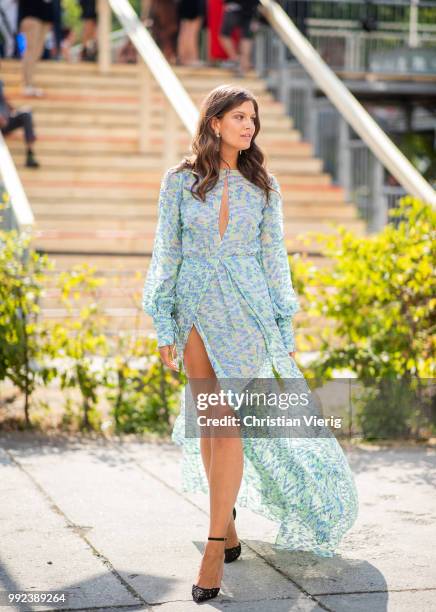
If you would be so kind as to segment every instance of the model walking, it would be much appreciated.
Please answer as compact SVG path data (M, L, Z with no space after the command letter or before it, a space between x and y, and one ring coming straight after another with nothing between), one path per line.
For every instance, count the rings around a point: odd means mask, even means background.
M143 307L153 318L161 358L168 367L177 370L180 366L187 375L192 396L219 388L218 381L232 379L274 378L275 372L284 378L305 380L294 360L295 348L292 318L300 306L293 288L283 234L282 202L278 180L265 169L263 153L255 142L260 126L258 103L247 89L223 85L211 91L202 105L197 131L192 144L193 155L165 173L160 190L159 215L151 262L144 284ZM237 429L227 428L224 436L186 436L185 393L181 393L181 412L175 421L172 439L183 447L183 490L210 492L210 515L209 536L192 594L196 602L215 597L220 589L224 561L236 560L241 549L234 523L236 502L280 524L275 547L309 551L324 556L331 556L343 535L353 524L357 514L358 501L353 476L343 452L333 435L320 438L267 437L241 437ZM223 405L219 415L233 414L232 407Z

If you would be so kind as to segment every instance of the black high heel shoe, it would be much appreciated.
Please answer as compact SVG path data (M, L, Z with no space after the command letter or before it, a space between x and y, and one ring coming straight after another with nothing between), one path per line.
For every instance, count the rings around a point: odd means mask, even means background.
M220 590L220 587L206 588L201 587L197 585L193 584L192 587L192 597L194 601L198 603L215 597L217 596ZM208 537L208 540L215 540L224 541L228 538L224 537Z
M230 563L234 561L240 556L241 552L241 546L240 541L237 546L229 548L225 548L224 553L225 553L225 557L224 562L226 563ZM236 519L236 510L237 509L233 508L233 518Z

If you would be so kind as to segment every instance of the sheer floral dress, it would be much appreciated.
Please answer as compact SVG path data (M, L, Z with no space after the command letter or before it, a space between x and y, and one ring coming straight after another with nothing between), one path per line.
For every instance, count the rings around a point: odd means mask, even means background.
M295 349L292 317L301 307L292 285L289 264L284 242L282 202L279 185L274 175L270 175L272 191L268 204L262 190L245 178L239 170L222 170L214 188L207 193L205 203L195 199L190 190L195 177L189 169L178 170L171 168L163 176L158 205L158 219L152 257L144 283L143 308L153 319L159 346L175 343L180 365L183 371L183 350L193 324L202 338L215 374L219 380L281 377L306 382L290 353ZM354 524L358 510L358 501L354 478L342 449L334 435L316 437L243 437L244 474L236 503L278 523L278 532L274 545L279 548L310 551L321 556L332 556L345 532ZM208 493L208 483L201 457L199 438L185 436L185 391L181 392L180 412L175 421L171 439L183 448L182 487L184 491ZM219 234L219 217L225 181L227 181L229 218L223 237Z

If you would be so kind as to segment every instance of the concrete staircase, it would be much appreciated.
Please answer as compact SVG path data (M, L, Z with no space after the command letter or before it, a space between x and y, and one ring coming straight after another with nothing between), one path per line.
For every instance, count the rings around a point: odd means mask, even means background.
M152 248L157 215L157 202L161 177L165 169L161 162L163 142L162 127L165 120L166 100L155 83L152 96L153 110L150 150L139 154L137 126L139 111L137 66L133 65L114 65L110 75L100 76L94 63L67 64L52 62L39 62L35 82L45 90L45 97L28 99L21 96L21 67L17 61L2 61L2 76L6 86L6 93L15 106L30 106L33 111L38 139L35 149L42 168L37 170L24 168L24 147L22 134L16 133L6 138L36 218L35 247L55 260L58 271L84 261L97 268L98 274L107 279L99 297L109 319L109 330L116 334L119 329L137 329L138 333L147 333L151 328L151 320L144 314L138 318L142 286ZM310 144L302 141L281 103L276 101L253 71L242 83L258 97L261 115L261 132L257 140L267 156L268 166L277 176L283 192L286 241L289 252L303 252L318 263L328 264L316 244L306 245L300 235L310 230L333 232L332 223L339 223L359 234L365 234L365 223L358 218L356 208L345 202L342 189L332 185L330 176L323 172L321 160L315 158ZM177 67L175 71L194 100L198 105L209 90L221 83L241 83L241 79L233 80L230 72L219 68L194 69ZM55 290L49 287L43 304L45 317L62 318L64 313ZM179 158L189 151L189 135L180 127L174 138ZM305 325L305 312L297 314L297 328L302 331Z

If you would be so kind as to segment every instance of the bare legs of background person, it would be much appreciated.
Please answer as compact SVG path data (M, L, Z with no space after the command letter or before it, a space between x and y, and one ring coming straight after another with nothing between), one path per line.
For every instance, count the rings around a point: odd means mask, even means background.
M219 36L219 39L220 43L226 52L230 60L235 62L239 61L239 56L237 51L231 38L226 36Z
M209 483L210 497L210 517L209 536L216 537L229 537L228 541L207 541L197 579L195 584L204 588L212 588L220 585L223 573L224 555L224 547L236 546L238 542L232 515L232 510L235 503L242 479L243 467L243 449L241 437L238 435L230 437L201 437L200 444L202 457ZM209 390L217 390L215 373L212 367L202 339L194 325L188 337L184 352L184 364L194 397L207 386ZM223 407L225 414L232 413L232 409Z
M25 137L26 147L26 166L32 168L38 168L40 164L37 161L34 155L33 148L33 144L36 139L33 122L32 110L23 108L19 110L14 110L8 120L7 124L1 130L4 135L8 134L19 128L23 128Z
M235 47L233 41L230 37L220 36L219 38L220 42L227 54L230 61L239 63L239 65L236 71L239 76L243 76L244 73L252 68L251 60L252 44L252 38L241 38L239 43L240 47L240 52L239 54Z
M194 19L181 19L179 33L177 43L177 52L179 64L184 65L190 65L194 66L200 64L199 55L199 34L202 23L202 17L200 16Z
M240 43L240 66L242 71L245 72L252 68L251 62L252 40L251 38L241 38Z
M90 19L83 19L82 40L82 44L81 59L85 61L96 61L97 55L97 23L95 19L90 18Z
M44 46L45 38L50 29L51 24L32 17L25 17L20 24L20 31L25 35L26 41L26 49L24 53L22 62L23 66L23 73L24 91L25 95L34 95L39 96L43 94L42 90L35 88L33 82L33 78L36 64L42 54Z

